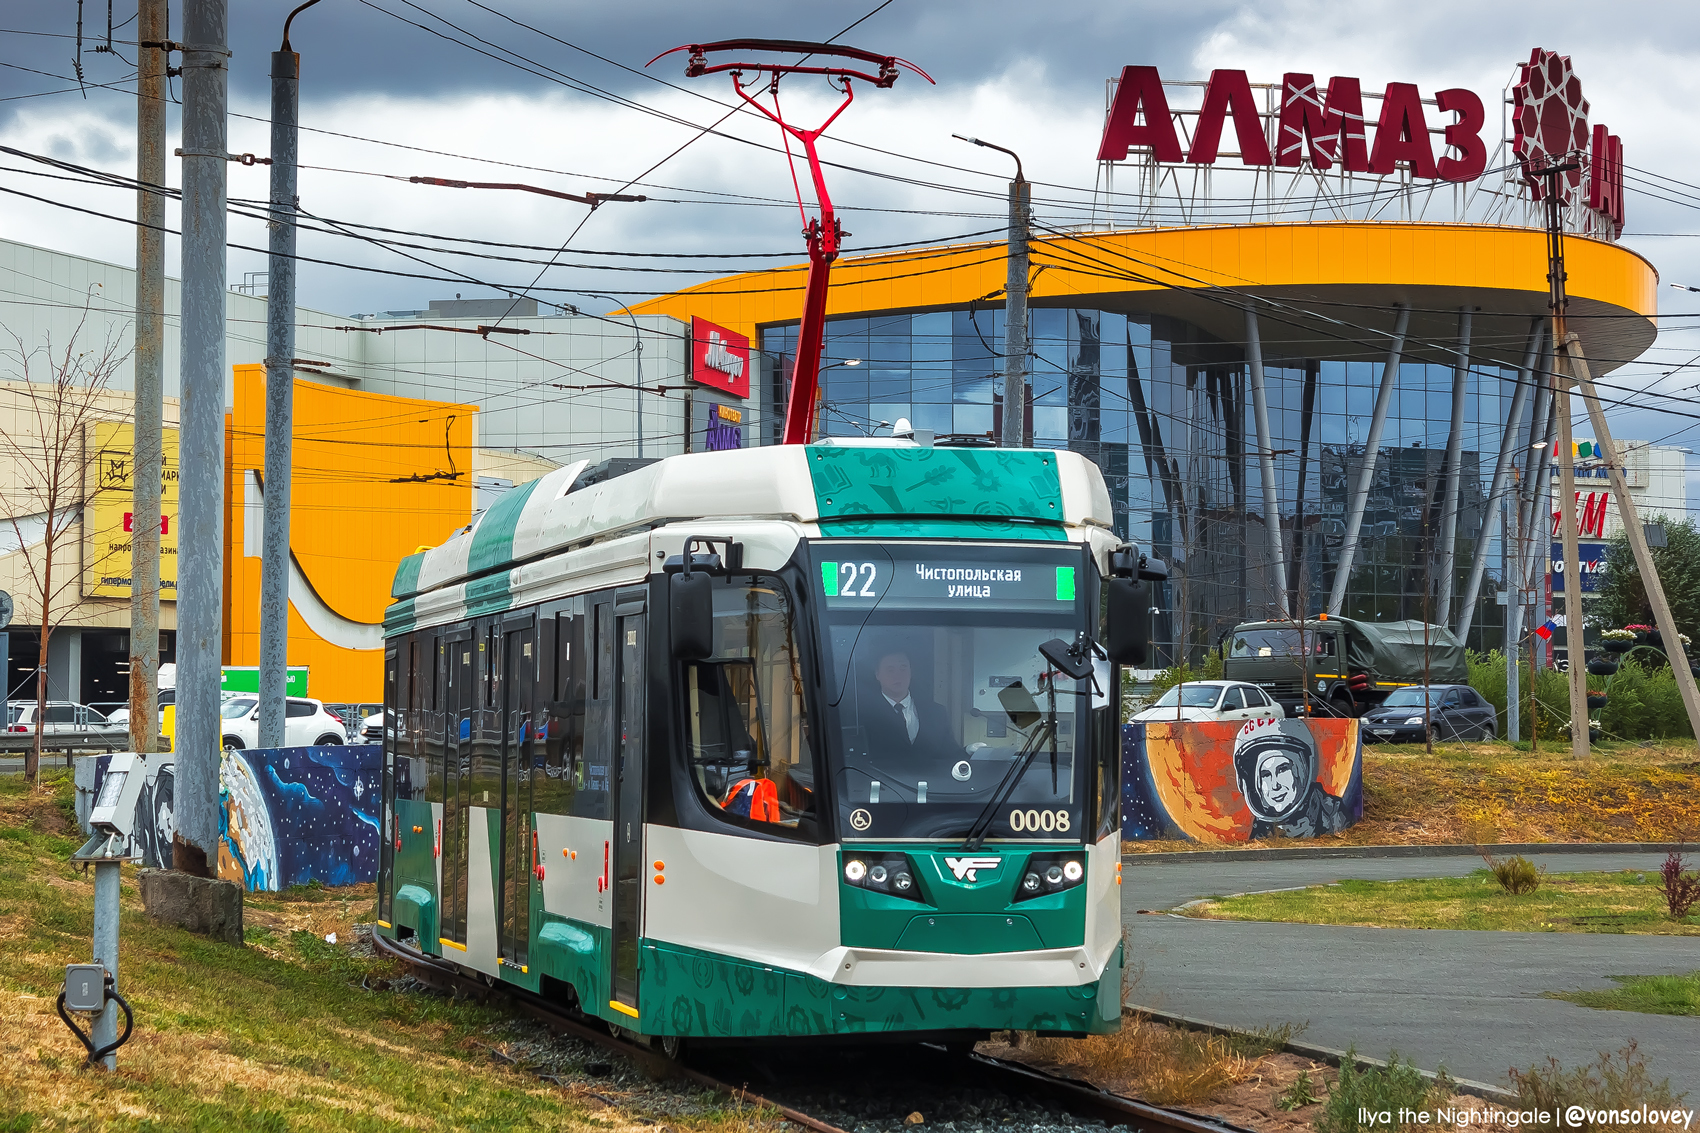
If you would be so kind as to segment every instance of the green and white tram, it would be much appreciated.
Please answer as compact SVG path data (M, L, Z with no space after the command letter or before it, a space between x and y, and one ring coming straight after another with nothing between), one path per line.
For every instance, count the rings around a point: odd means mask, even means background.
M763 448L563 468L505 495L465 532L400 564L387 617L384 835L379 932L470 971L566 1001L629 1032L658 1039L886 1035L966 1038L1005 1028L1083 1035L1120 1025L1121 952L1118 665L1142 658L1150 605L1141 556L1111 532L1109 498L1097 467L1073 452L930 447L891 439Z

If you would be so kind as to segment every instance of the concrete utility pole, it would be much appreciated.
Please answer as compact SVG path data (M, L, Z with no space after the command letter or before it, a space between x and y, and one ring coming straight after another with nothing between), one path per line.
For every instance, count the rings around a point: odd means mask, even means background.
M281 48L271 55L272 97L271 151L266 373L266 409L258 694L260 715L257 739L262 749L284 746L287 678L293 407L293 359L295 351L295 272L298 136L298 95L299 55L291 50L288 28L297 14L320 0L309 0L292 11L285 22Z
M1509 552L1513 538L1510 524L1511 513L1509 500L1502 497L1500 503L1501 525L1501 567L1502 591L1506 604L1502 620L1503 651L1506 664L1507 712L1504 733L1507 740L1516 744L1520 739L1520 678L1517 648L1521 627L1521 611L1520 594L1512 586L1512 563L1516 560Z
M1560 485L1560 521L1564 571L1568 577L1565 593L1565 620L1572 757L1586 760L1590 745L1586 682L1586 668L1578 544L1579 537L1575 506L1574 457L1569 384L1562 367L1554 366L1552 375L1555 418L1557 424ZM1549 260L1549 303L1553 327L1552 339L1557 353L1566 341L1565 314L1567 306L1559 177L1580 167L1572 161L1549 166L1538 174L1546 178L1546 213Z
M1595 429L1595 443L1601 447L1611 489L1616 499L1620 517L1642 581L1694 734L1700 737L1700 690L1693 675L1662 585L1652 560L1645 533L1622 471L1623 467L1618 448L1612 438L1577 335L1571 332L1562 341L1571 379L1577 383ZM1575 523L1574 494L1565 496L1565 513ZM1566 606L1568 615L1572 588L1566 586ZM1572 669L1576 667L1575 652L1572 648ZM1579 596L1579 578L1574 589Z
M164 280L165 276L165 196L146 187L166 184L166 72L169 56L165 45L169 32L167 0L138 0L138 179L143 185L137 195L134 385L131 622L129 638L130 744L135 752L152 753L157 749L161 530L163 459Z
M1029 249L1030 185L1025 179L1020 158L1013 150L973 137L952 135L959 139L1004 153L1016 161L1016 177L1009 183L1008 222L1008 265L1005 290L1006 300L1003 412L1000 447L1025 448L1029 440L1025 435L1027 360L1029 349L1027 300L1030 269Z
M223 431L227 374L225 350L226 332L227 87L228 83L227 0L184 0L182 174L180 513L176 716L176 823L172 862L178 871L216 877L220 756L219 695L221 681L224 440Z
M1445 482L1441 521L1441 555L1438 583L1437 624L1446 625L1450 620L1455 579L1457 524L1462 480L1461 471L1465 407L1469 369L1472 309L1466 306L1459 309L1458 348L1454 369L1450 425L1445 461ZM1484 548L1478 545L1477 560L1481 561ZM1483 528L1488 527L1484 518Z

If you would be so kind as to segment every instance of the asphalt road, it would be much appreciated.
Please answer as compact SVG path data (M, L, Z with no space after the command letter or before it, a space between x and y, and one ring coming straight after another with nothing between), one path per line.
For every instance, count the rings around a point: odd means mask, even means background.
M1231 1026L1252 1027L1307 1022L1301 1041L1383 1058L1392 1050L1430 1070L1443 1066L1455 1076L1507 1087L1507 1070L1557 1058L1566 1068L1589 1063L1636 1038L1655 1078L1669 1076L1674 1090L1700 1097L1700 1018L1597 1010L1543 997L1542 992L1611 988L1607 975L1682 973L1700 969L1700 937L1384 929L1216 921L1138 914L1139 909L1168 909L1194 898L1356 879L1392 879L1466 875L1481 864L1476 858L1156 862L1125 858L1123 901L1135 968L1142 966L1129 1003ZM1631 869L1659 870L1663 854L1529 854L1552 872Z

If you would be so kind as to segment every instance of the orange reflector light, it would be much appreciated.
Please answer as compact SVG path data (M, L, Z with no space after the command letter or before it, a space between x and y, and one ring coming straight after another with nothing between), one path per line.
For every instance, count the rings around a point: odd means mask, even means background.
M654 879L655 883L658 885L664 884L665 880L664 875L657 874Z
M661 871L665 869L665 865L664 862L658 860L653 863L654 869Z

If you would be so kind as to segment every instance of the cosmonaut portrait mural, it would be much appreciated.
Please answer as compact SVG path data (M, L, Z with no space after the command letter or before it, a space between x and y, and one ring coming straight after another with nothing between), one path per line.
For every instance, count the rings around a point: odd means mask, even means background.
M327 887L375 880L379 861L382 783L380 746L228 750L221 758L218 875L254 891L279 889L316 880ZM171 754L149 757L130 849L149 868L170 868L175 819L175 766ZM96 794L110 756L97 756L93 790Z
M1205 842L1238 842L1271 837L1310 838L1339 832L1362 818L1362 744L1357 719L1277 719L1266 717L1243 721L1149 722L1123 726L1123 821L1125 839L1185 838Z

